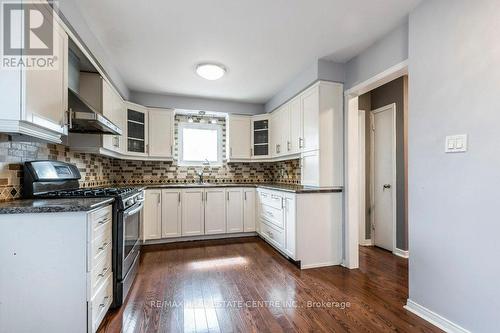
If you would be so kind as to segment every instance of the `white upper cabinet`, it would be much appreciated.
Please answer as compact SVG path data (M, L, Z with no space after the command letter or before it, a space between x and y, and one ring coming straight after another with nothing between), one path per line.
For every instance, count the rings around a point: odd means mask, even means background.
M206 189L204 195L205 193L205 234L221 234L226 233L226 192L224 188L216 188L214 189Z
M226 191L226 197L227 201L226 205L227 209L227 233L232 233L243 232L243 225L244 227L243 218L243 189L239 188L227 188Z
M245 116L229 115L227 118L227 127L226 131L227 139L227 157L228 161L235 160L249 160L251 156L251 119L249 116Z
M2 91L0 95L0 104L3 108L0 112L0 132L12 134L21 134L56 143L61 143L61 135L67 135L68 85L68 36L60 24L58 18L52 20L52 10L40 3L40 10L48 22L54 22L53 36L54 56L58 58L53 69L25 69L21 68L2 70L0 77L0 87ZM22 40L22 21L12 21L10 26L19 25L18 34L13 33L13 39Z
M302 113L303 135L302 146L302 150L305 151L317 150L319 146L319 86L316 85L309 89L304 93L300 97Z
M289 148L288 152L291 154L296 154L301 152L302 146L303 135L302 118L301 99L297 97L290 102L289 109L289 117L290 127L289 134Z
M137 156L144 157L148 155L148 112L147 108L137 104L126 102L127 112L127 145L126 154L132 156Z
M173 135L174 115L174 111L170 109L165 109L149 108L148 112L149 120L149 157L172 158L173 154Z

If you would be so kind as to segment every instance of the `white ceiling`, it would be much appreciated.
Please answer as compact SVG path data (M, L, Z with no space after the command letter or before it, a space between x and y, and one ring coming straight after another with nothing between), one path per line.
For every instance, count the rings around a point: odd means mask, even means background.
M76 2L89 26L113 61L129 89L146 92L191 95L259 103L265 102L283 87L292 78L320 57L339 62L347 61L400 23L420 0L174 0L108 0L104 1L78 0ZM197 76L194 71L196 63L212 61L224 64L228 69L227 75L218 81L207 81Z

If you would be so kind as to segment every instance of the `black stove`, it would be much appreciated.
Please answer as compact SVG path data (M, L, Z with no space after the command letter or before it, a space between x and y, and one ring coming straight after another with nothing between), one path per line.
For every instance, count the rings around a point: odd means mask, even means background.
M113 262L114 296L113 308L121 305L128 293L137 273L139 261L141 240L141 223L144 200L143 191L137 188L129 187L107 187L83 188L79 187L80 172L76 166L68 163L56 161L33 161L24 163L24 184L23 189L25 197L36 198L71 198L94 197L111 197L115 199L113 203Z

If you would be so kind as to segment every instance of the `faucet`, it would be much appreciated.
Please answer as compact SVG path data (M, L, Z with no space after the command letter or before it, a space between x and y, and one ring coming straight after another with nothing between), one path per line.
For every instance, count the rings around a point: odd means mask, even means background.
M201 170L197 172L198 178L199 178L198 181L200 184L203 183L203 178L204 172L203 174L203 169L201 169Z

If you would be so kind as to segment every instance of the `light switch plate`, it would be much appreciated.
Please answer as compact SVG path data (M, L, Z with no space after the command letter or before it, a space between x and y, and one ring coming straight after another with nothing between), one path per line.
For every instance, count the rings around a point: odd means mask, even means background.
M458 135L446 136L445 147L445 152L447 153L451 153L466 152L467 150L467 134L460 134L462 135Z

